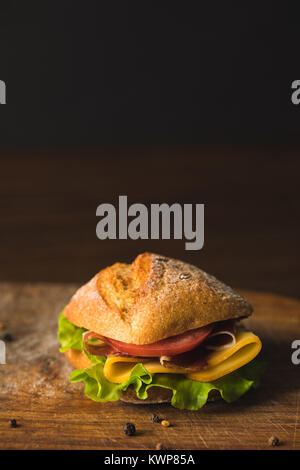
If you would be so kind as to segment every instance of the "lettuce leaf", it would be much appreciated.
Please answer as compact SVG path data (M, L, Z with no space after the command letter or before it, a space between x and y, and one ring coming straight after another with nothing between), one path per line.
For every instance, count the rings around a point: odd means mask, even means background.
M90 360L95 364L100 363L104 365L106 357L102 356L95 356L88 354L84 348L84 344L82 334L87 331L85 328L81 328L73 324L64 316L62 311L58 320L58 339L61 344L60 352L64 353L67 350L71 348L78 350L83 351Z
M78 350L83 350L84 348L82 334L87 330L83 328L80 328L68 321L62 312L59 317L58 322L58 339L61 344L60 352L64 352L70 348Z
M218 390L225 401L230 403L236 400L243 395L253 386L257 386L263 369L260 362L255 359L250 363L251 367L245 370L248 365L221 378L209 383L204 383L192 380L187 378L183 375L177 374L150 374L142 364L137 364L133 369L128 381L118 384L110 382L106 379L103 373L103 364L99 363L85 369L73 371L70 376L70 382L84 381L85 385L85 393L88 397L97 402L116 401L120 399L122 392L132 385L139 399L144 400L148 397L148 391L150 387L156 386L169 389L173 391L173 395L171 403L174 407L181 409L198 410L206 404L210 390Z
M144 384L150 384L152 380L152 376L145 368L142 364L137 364L132 371L130 378L126 382L119 384L112 383L106 379L103 373L103 364L97 364L85 369L73 371L70 376L70 381L73 382L83 381L85 384L85 394L93 400L99 402L116 401L120 399L123 390L125 390L132 384L139 398L144 399L147 397L145 390L142 392L142 396L140 396L140 390Z
M129 380L120 384L112 383L105 378L103 371L106 357L89 355L85 350L82 338L82 333L87 330L75 326L66 319L62 313L59 318L59 326L58 339L62 342L61 353L70 348L82 350L90 359L93 365L85 369L73 371L70 376L70 382L84 381L85 387L85 394L91 399L97 402L117 401L129 386L133 387L139 399L144 400L148 397L149 388L155 386L170 389L173 393L171 404L175 407L181 409L197 410L203 407L207 401L210 390L218 390L225 401L231 403L243 395L252 387L256 388L259 384L260 378L265 368L264 363L256 358L245 366L223 377L208 383L203 383L189 379L179 374L150 374L141 362L136 364L132 371Z

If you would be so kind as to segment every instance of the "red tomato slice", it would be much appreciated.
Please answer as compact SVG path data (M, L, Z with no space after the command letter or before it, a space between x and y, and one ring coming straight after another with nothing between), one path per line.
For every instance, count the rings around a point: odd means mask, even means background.
M151 344L141 345L131 344L122 342L109 338L105 338L105 340L119 351L133 356L150 357L159 357L163 355L170 356L174 356L193 349L206 339L206 337L210 334L214 327L214 323L209 325L167 338Z

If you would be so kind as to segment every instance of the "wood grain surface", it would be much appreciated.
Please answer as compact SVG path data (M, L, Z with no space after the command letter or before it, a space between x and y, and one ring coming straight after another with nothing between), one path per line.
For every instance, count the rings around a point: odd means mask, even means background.
M120 402L103 404L95 403L84 396L82 384L69 384L68 376L72 368L58 351L59 346L56 336L58 314L77 286L68 284L21 284L1 283L0 288L0 320L3 325L0 335L11 334L14 340L7 343L7 364L0 366L0 449L154 449L159 442L169 449L268 449L268 440L273 434L279 437L281 445L275 449L300 449L300 367L291 363L291 342L300 338L300 301L271 294L252 292L243 292L254 306L255 314L247 322L247 326L259 334L263 341L263 354L269 365L261 387L255 391L251 391L232 405L221 401L209 404L197 412L177 410L168 405L130 405ZM149 417L154 411L173 425L166 429L150 421ZM124 435L122 428L126 421L134 422L138 431L135 436L129 437ZM9 420L15 418L19 426L14 429L9 426Z

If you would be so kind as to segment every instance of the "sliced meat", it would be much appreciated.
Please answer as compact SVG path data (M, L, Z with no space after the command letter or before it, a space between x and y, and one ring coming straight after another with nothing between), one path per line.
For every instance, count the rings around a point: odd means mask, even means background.
M217 323L215 328L213 332L209 336L205 342L205 347L209 350L214 351L218 351L226 349L235 345L236 341L236 320L229 320L223 322Z
M119 351L118 351L111 345L104 341L101 336L91 331L88 331L83 334L84 347L87 353L92 355L99 356L116 355L120 355Z
M160 361L161 365L167 368L177 368L175 369L181 368L187 371L194 371L204 369L207 365L207 358L210 353L202 344L200 346L190 351L174 356L170 357L166 356L161 356Z
M207 359L212 352L225 349L226 348L231 347L236 343L235 332L235 321L233 320L221 322L216 325L212 333L207 337L205 341L196 348L190 351L172 357L164 356L160 357L160 362L164 367L173 368L181 368L187 371L195 371L204 369L207 365Z
M160 362L164 367L173 368L181 368L187 371L194 371L204 369L207 365L207 357L214 351L220 350L230 347L235 344L235 320L226 321L208 325L202 328L188 331L180 335L175 336L147 345L138 345L123 343L119 341L104 337L91 331L86 332L83 336L85 348L88 353L93 355L102 356L112 355L137 357L141 359L152 357L160 358Z
M139 345L124 343L110 338L103 339L119 351L129 355L147 357L159 357L163 355L174 356L196 348L201 343L210 335L215 325L214 323L203 327L188 331L179 335L173 336L151 344Z

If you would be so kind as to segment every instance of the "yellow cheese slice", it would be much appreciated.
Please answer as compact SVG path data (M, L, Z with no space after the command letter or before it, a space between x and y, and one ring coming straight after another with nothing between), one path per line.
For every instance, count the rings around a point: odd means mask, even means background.
M104 367L103 371L106 378L110 381L116 383L121 383L126 381L129 379L131 372L133 368L136 363L143 363L148 372L152 374L157 373L175 373L184 374L185 372L182 368L174 369L170 369L165 367L161 365L159 361L155 358L150 359L150 360L138 358L130 358L115 356L108 356L106 361Z
M143 363L144 367L152 374L156 373L183 374L191 379L202 382L209 382L224 376L250 362L260 352L262 345L260 339L251 332L240 330L236 336L236 344L230 348L225 349L221 351L214 351L210 353L207 359L207 366L201 370L193 373L186 371L182 368L168 368L161 365L158 359L151 358L147 359L143 359L130 357L108 356L103 371L106 378L113 383L121 383L128 380L135 363Z
M187 374L188 378L202 382L209 382L215 380L228 374L248 363L257 356L261 349L262 344L259 338L250 332L240 330L236 336L236 344L230 348L219 351L215 351L207 358L207 368L203 369L203 370Z

